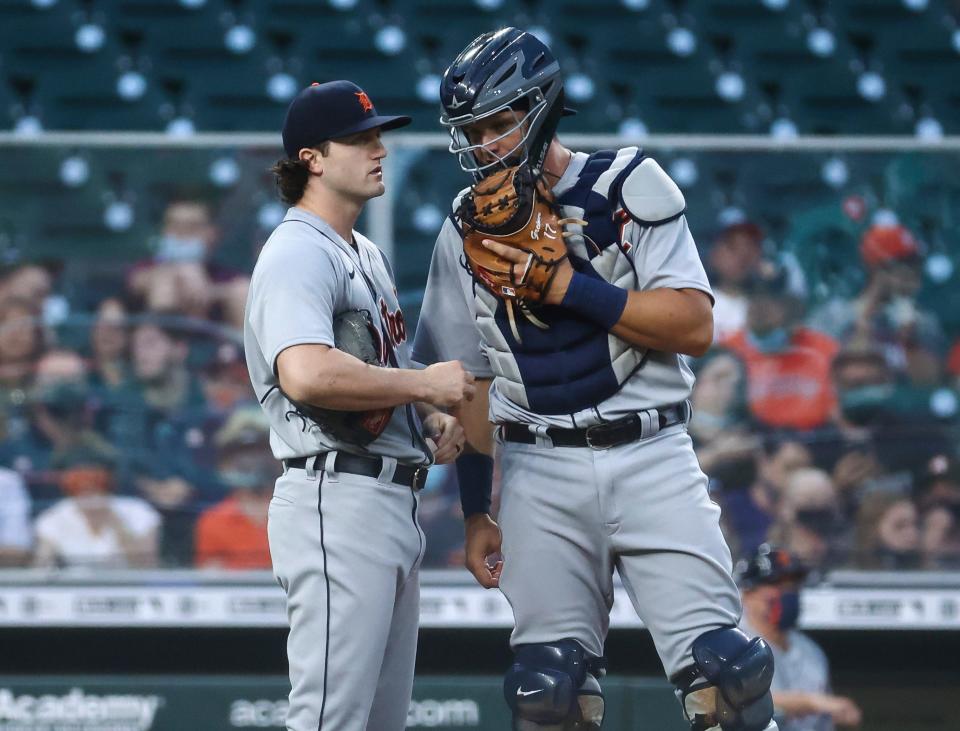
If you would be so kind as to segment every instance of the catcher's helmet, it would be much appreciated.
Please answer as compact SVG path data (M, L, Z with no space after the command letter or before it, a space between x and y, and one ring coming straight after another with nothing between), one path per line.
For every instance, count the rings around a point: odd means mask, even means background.
M495 168L528 162L535 175L541 172L546 153L563 111L563 88L558 61L547 46L531 33L509 27L481 35L469 44L446 70L441 81L440 95L443 111L439 122L450 130L452 140L448 151L457 155L461 167L480 179ZM474 154L482 145L471 144L464 131L464 126L508 109L526 111L524 134L516 147L492 163L482 164ZM502 136L507 136L522 126L519 117L516 124ZM521 159L514 159L517 152L523 154Z

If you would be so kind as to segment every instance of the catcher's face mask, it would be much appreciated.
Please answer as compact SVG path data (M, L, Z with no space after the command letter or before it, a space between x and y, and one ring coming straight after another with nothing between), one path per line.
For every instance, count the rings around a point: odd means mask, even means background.
M529 159L531 140L540 128L547 108L547 101L539 87L534 87L512 100L481 115L468 114L457 117L448 117L445 113L439 120L448 129L452 139L447 151L456 155L461 169L472 174L477 178L482 178L494 171L522 164ZM468 135L468 128L505 111L513 112L514 123L504 132L493 139L485 142L472 142ZM491 148L496 143L513 135L521 131L517 144L505 152L495 153ZM526 100L530 110L525 114L518 113L513 107L521 100Z

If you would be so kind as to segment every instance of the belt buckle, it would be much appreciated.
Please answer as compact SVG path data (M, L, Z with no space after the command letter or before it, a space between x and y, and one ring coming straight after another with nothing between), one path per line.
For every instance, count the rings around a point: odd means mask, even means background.
M598 444L593 441L592 432L596 430L599 430L609 425L603 424L597 424L585 428L584 432L585 440L588 447L594 450L599 451L610 449L613 445L612 441L604 444Z
M413 476L411 487L417 490L421 490L423 486L419 484L421 473L424 475L423 479L425 484L426 476L430 466L422 465L418 465L415 469Z

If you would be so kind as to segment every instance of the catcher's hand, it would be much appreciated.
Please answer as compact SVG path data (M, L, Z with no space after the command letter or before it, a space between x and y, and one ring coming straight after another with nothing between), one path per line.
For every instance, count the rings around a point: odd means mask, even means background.
M465 261L470 274L492 294L508 302L508 312L515 337L520 340L513 316L513 302L537 327L547 327L529 311L529 306L557 302L551 295L552 284L561 270L569 280L570 270L564 237L572 234L563 230L565 224L582 221L560 218L552 195L540 178L535 179L527 166L523 165L495 173L480 181L463 198L458 213L462 226Z
M475 514L466 519L465 528L465 565L483 588L493 588L498 586L503 564L501 552L502 535L498 525L486 514Z
M472 275L497 297L532 304L542 303L559 266L567 257L563 226L571 219L560 219L552 196L541 179L534 179L526 166L518 166L495 173L480 181L464 196L459 212L463 227L464 254ZM495 250L484 245L484 239L503 245ZM508 258L500 254L510 248L516 253Z
M551 280L541 300L542 304L559 304L563 299L574 270L569 261L565 258L553 265L554 269ZM523 250L485 237L480 243L492 252L502 258L513 263L515 267L527 267L528 254Z

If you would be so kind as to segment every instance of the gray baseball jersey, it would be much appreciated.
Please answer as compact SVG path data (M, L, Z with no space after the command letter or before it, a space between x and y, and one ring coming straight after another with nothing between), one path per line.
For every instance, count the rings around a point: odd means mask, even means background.
M493 379L490 397L490 418L494 423L513 422L560 427L586 426L649 408L680 402L689 396L695 378L682 355L633 348L612 334L592 332L580 317L563 315L560 308L542 308L537 315L549 322L550 330L542 331L521 322L523 341L531 341L530 348L519 349L502 320L497 298L475 283L463 265L462 240L454 217L449 217L440 232L433 255L422 311L432 315L420 318L412 358L426 364L458 358L476 377ZM553 191L565 216L588 220L588 227L570 226L570 230L587 234L566 239L572 255L589 260L595 273L625 289L694 288L713 295L684 216L656 226L644 226L617 213L616 202L607 200L607 191L618 175L627 175L655 162L634 148L625 148L614 155L576 153ZM551 349L564 353L563 359L552 359L548 367L545 356ZM543 383L545 371L560 371L554 383Z
M351 309L367 310L380 326L381 337L392 344L398 367L410 367L406 325L398 303L392 274L381 251L361 234L354 232L357 249L344 241L326 222L304 210L293 207L263 247L251 279L244 333L247 362L253 387L270 421L272 450L278 459L312 455L337 448L355 453L385 455L410 464L430 461L412 407L397 407L384 433L366 447L338 442L313 423L298 416L296 408L280 391L275 362L281 351L294 345L313 343L333 346L332 322L335 315Z
M244 333L247 362L254 388L269 419L273 452L280 459L328 453L324 459L307 459L305 468L290 467L278 479L269 509L268 532L274 574L286 593L290 632L287 646L291 685L287 731L403 731L412 690L419 611L419 570L425 541L417 520L418 494L391 481L396 462L423 463L431 460L413 406L397 407L385 432L366 447L337 442L301 415L279 389L275 359L287 347L310 343L333 345L332 320L343 310L367 309L379 327L394 366L408 367L407 334L388 264L377 247L355 231L356 250L321 219L299 208L291 208L262 250L251 279ZM334 450L381 456L383 466L378 478L337 472Z
M574 638L591 654L602 655L612 599L612 572L616 568L640 617L649 628L668 676L691 664L691 643L707 630L736 625L740 614L739 594L731 576L732 560L719 527L719 508L708 498L707 485L683 423L658 431L659 420L642 416L648 437L598 452L584 447L554 447L544 427L580 427L685 401L695 380L682 355L636 348L565 307L540 306L535 312L547 329L516 317L520 339L513 335L501 302L472 280L462 263L463 249L456 216L450 216L437 240L414 347L414 359L425 364L457 358L479 377L491 378L490 421L524 423L536 434L536 445L498 439L497 458L502 479L499 521L503 537L503 570L499 584L514 612L513 646ZM633 146L619 150L575 155L553 191L564 215L587 222L569 227L576 235L565 240L575 269L629 290L694 289L713 295L684 216L682 193L657 164Z

